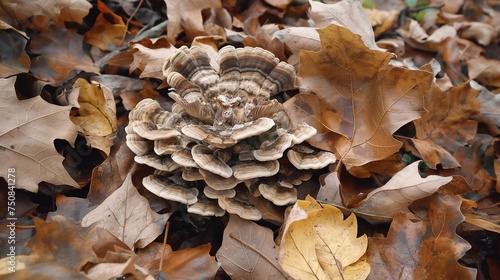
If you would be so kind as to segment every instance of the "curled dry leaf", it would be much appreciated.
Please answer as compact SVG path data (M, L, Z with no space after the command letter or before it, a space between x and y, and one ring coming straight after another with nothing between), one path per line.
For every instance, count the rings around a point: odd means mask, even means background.
M80 78L74 83L73 87L79 91L78 102L80 106L77 114L69 117L85 137L89 146L99 149L109 155L110 148L113 144L113 139L116 137L117 129L116 106L113 94L107 87L93 83L89 83L85 80Z
M113 193L96 208L85 216L82 221L82 226L90 226L95 223L99 226L107 229L130 248L138 247L143 248L161 234L170 214L158 214L152 211L146 198L142 197L132 183L130 173L120 188Z
M154 41L149 40L142 44L138 43L131 46L134 50L138 50L133 53L133 60L130 66L130 71L134 71L136 68L142 71L140 75L141 78L147 78L152 77L160 80L164 79L162 68L167 58L176 52L177 48L170 44L165 37L161 37Z
M260 226L251 221L244 220L235 215L231 215L228 223L224 231L222 245L216 254L217 259L226 273L233 279L288 279L288 274L282 270L278 260L279 249L273 240L273 232L268 228Z
M469 243L456 234L456 226L465 220L460 211L461 199L456 196L439 195L432 198L427 215L423 221L413 223L402 214L396 215L392 223L386 238L369 238L369 244L367 252L367 258L372 267L370 279L399 279L403 278L424 279L430 275L435 279L476 279L476 269L466 268L457 262L471 247Z
M297 279L365 279L370 272L370 265L362 259L367 247L367 238L365 234L357 238L357 229L356 216L352 214L344 220L342 212L338 209L329 205L321 205L309 196L304 200L300 200L296 202L285 224L280 247L280 263L285 271Z
M0 129L0 158L1 176L8 180L7 172L8 168L16 168L16 187L33 192L38 192L38 182L44 181L54 184L80 187L67 172L62 165L63 157L54 149L53 139L63 139L72 144L77 136L76 128L69 118L70 107L66 106L57 106L46 102L39 96L24 100L17 100L14 85L16 78L0 79L0 106L3 116L2 125Z
M4 78L21 73L25 73L29 71L30 66L31 62L29 57L25 51L25 49L28 39L25 34L21 33L20 31L16 32L7 32L3 29L11 29L10 26L2 26L2 22L0 19L0 42L2 42L2 56L0 59L0 78Z
M422 117L426 112L423 106L423 97L431 84L433 75L431 72L394 67L387 65L393 54L368 49L357 35L342 27L331 25L319 31L323 48L318 52L302 51L298 76L299 86L302 92L312 91L317 94L300 94L293 97L285 103L285 109L293 123L305 121L316 128L318 133L307 141L312 145L319 148L336 152L337 158L341 158L345 165L359 166L375 160L381 160L397 152L403 144L392 137L392 133L408 122ZM313 106L311 100L323 106Z

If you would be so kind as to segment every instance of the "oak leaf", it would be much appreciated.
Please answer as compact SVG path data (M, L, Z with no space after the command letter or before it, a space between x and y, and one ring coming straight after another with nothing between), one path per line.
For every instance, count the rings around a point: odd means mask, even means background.
M39 56L32 58L32 65L30 71L36 76L56 84L63 82L68 76L76 74L76 70L82 70L88 72L99 73L99 68L95 67L90 56L83 51L83 41L82 36L76 33L60 27L56 27L52 26L47 30L34 36L31 41L30 46L31 51Z
M29 0L3 0L0 4L0 18L8 20L6 21L14 25L18 21L23 22L29 18L38 15L45 16L51 19L56 23L73 22L80 24L82 24L84 18L92 7L92 4L85 0L51 0L36 2Z
M16 78L0 79L0 110L3 119L0 128L0 160L1 176L7 180L7 168L16 168L15 177L16 188L25 189L31 192L37 192L39 182L44 181L49 183L61 185L63 184L75 187L80 187L67 172L62 165L63 157L55 150L53 142L56 139L64 139L72 144L77 136L77 130L68 117L70 108L66 106L57 106L46 102L39 96L24 100L17 100L14 85Z
M295 96L285 103L286 112L294 123L305 121L317 129L319 134L307 141L314 146L334 152L346 165L359 166L375 160L381 160L397 152L403 144L393 138L392 134L403 125L424 115L426 111L423 106L423 97L431 84L433 76L431 72L394 67L387 65L393 54L368 49L358 36L343 27L332 25L318 30L323 48L318 52L301 51L298 77L298 84L302 92L314 92L317 96L308 94ZM309 99L318 99L316 103L324 103L323 107L328 110L321 110L310 105Z
M231 215L229 222L225 228L221 247L216 254L217 259L226 273L233 279L287 279L288 275L281 268L278 259L279 249L273 241L273 232L269 229L258 225L251 221L241 219L235 215Z
M479 113L480 105L477 96L479 92L471 87L469 81L461 84L454 86L445 91L440 90L435 84L431 88L431 92L424 97L424 103L429 112L426 116L414 121L416 132L416 138L413 142L428 166L435 169L437 164L441 163L444 168L453 168L459 166L459 163L451 156L458 148L465 145L474 138L477 128L477 122L469 119L470 117Z
M78 114L69 117L87 139L87 145L99 149L109 155L110 148L113 144L113 139L116 137L117 129L116 106L113 94L107 87L93 83L89 83L85 80L80 78L73 84L74 90L79 91L78 100L79 105Z
M29 57L25 51L25 49L28 39L25 34L19 31L17 32L7 32L3 29L12 29L8 25L3 27L0 20L0 47L2 50L2 55L0 58L0 78L4 78L21 73L25 73L29 71L30 66L31 62Z
M353 213L344 221L342 211L330 205L320 205L309 196L304 200L299 200L293 207L284 227L284 231L280 246L280 262L284 270L297 279L365 279L370 271L370 265L364 261L362 257L367 247L367 238L365 234L357 238L357 227L356 218Z
M403 214L396 215L392 223L386 238L379 238L373 237L369 238L369 244L367 252L367 258L372 268L369 279L424 279L428 278L437 279L476 279L476 269L466 268L457 262L471 247L469 243L456 234L456 226L465 220L460 211L461 199L455 196L437 195L430 202L427 215L423 221L413 223Z
M189 39L190 40L199 35L206 35L204 33L202 11L203 9L214 8L221 8L222 6L220 0L210 0L206 1L198 0L165 0L167 11L166 11L169 22L167 29L167 35L168 39L171 43L175 43L177 35L184 31Z
M137 247L143 248L161 234L170 214L158 214L152 211L146 198L142 197L132 183L130 173L119 189L112 194L101 204L96 208L85 216L82 221L82 226L89 226L95 223L109 231L131 248Z
M98 6L100 13L97 17L95 22L91 29L84 34L84 41L104 51L111 51L124 44L125 40L122 39L124 35L127 31L127 27L123 21L121 17L111 11L102 1L98 1Z
M141 44L138 43L131 46L135 50L136 50L133 54L133 61L130 65L130 70L133 71L136 69L142 71L140 75L141 78L151 77L156 78L161 80L165 78L163 75L162 69L163 65L168 57L176 52L177 48L176 48L168 42L166 38L162 37L157 40L148 40Z
M477 97L480 103L480 113L476 115L472 116L473 119L486 124L491 135L500 135L500 110L497 109L500 108L500 94L495 94L490 91L484 87L476 83L471 81L471 85L476 89L480 89L481 91Z

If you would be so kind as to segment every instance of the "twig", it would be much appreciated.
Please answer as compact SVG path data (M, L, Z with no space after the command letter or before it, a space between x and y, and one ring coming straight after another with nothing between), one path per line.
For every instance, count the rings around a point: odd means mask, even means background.
M127 20L126 23L125 27L125 31L122 37L122 38L121 42L124 43L126 35L128 30L129 24L132 18L135 17L136 14L138 10L141 6L143 2L143 0L140 0L140 1L137 6L133 13L130 16Z
M127 44L116 49L106 55L94 63L94 66L99 67L100 69L104 67L106 63L106 61L123 51L127 49L132 41L137 41L141 40L145 38L151 38L158 37L163 33L167 26L168 22L168 20L166 20L138 35L132 40L128 41Z
M164 255L166 244L168 233L170 222L167 221L165 229L165 233L163 242L161 258L160 257L160 262L159 266L158 271L161 272L162 264L163 266Z

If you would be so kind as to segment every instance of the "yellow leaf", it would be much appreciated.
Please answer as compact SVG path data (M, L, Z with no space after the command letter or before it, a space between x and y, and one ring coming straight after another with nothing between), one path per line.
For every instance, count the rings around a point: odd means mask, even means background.
M344 221L342 211L330 205L321 205L308 196L305 201L300 200L295 204L285 225L285 230L281 244L280 262L284 270L297 279L363 279L367 277L370 271L370 265L361 259L367 248L367 239L366 235L357 238L357 227L356 218L353 214Z

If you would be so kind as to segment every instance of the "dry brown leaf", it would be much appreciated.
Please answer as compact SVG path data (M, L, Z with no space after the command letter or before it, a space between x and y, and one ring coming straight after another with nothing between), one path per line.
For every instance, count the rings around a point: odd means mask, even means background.
M287 62L292 65L298 70L299 59L299 55L301 50L315 51L319 51L321 48L320 38L318 32L314 29L310 27L289 27L284 29L277 31L273 34L273 38L276 38L283 42L290 51L292 53L288 59Z
M471 59L467 61L468 66L469 76L472 79L474 79L483 84L495 87L500 87L500 72L499 70L500 60L496 59L488 59L483 56L479 56L479 57Z
M488 230L493 232L500 233L500 214L494 214L490 215L481 211L477 209L478 207L477 203L471 200L460 197L462 200L461 211L465 218L465 222L476 226L482 229Z
M155 278L145 269L136 264L137 258L138 257L132 256L125 262L121 263L117 262L103 263L98 264L87 271L86 276L91 279L95 280L108 279L115 279L123 277L123 275L128 275L128 277L139 280L154 280Z
M151 242L162 233L170 214L158 214L152 211L146 198L142 197L132 183L130 173L123 183L121 187L112 194L101 204L95 209L84 217L82 221L82 226L89 226L95 224L108 230L131 248L137 247L142 248Z
M372 50L379 50L378 46L375 43L375 38L371 23L362 6L361 1L353 0L348 0L340 1L334 4L324 4L317 1L309 0L311 7L310 11L308 13L311 18L316 24L318 28L324 28L332 24L339 26L345 27L353 33L360 35L365 45Z
M472 119L486 124L491 135L500 135L500 110L497 108L500 108L500 94L495 94L483 87L474 82L471 82L471 85L476 89L482 90L477 97L480 103L480 113L476 115L472 116Z
M425 279L430 277L434 279L476 279L476 269L466 268L457 262L472 246L456 234L456 226L465 220L460 211L460 197L439 195L434 197L429 205L429 209L427 215L423 221L413 223L402 214L396 215L392 223L386 238L369 238L369 244L367 254L368 261L372 267L369 279Z
M102 1L98 1L98 8L101 13L97 16L96 20L91 29L84 34L84 41L104 51L111 51L124 44L126 40L123 40L124 35L127 31L127 27L122 18L111 11Z
M370 265L364 261L362 257L367 247L367 238L365 234L357 238L357 228L356 217L352 213L345 221L341 211L331 205L320 205L309 196L304 200L300 200L296 202L284 226L285 228L280 245L280 262L284 270L297 279L365 279L370 272Z
M0 18L6 19L4 18L10 19L9 23L17 23L17 21L26 21L29 17L39 15L45 16L57 23L64 24L64 22L75 22L82 25L83 18L89 13L89 11L92 7L91 3L85 0L51 0L35 2L28 0L3 0L0 4Z
M85 228L80 226L77 222L63 216L53 216L51 222L46 222L37 218L34 219L36 233L26 246L31 248L31 253L29 256L31 264L35 263L55 261L68 267L79 270L88 262L92 262L97 263L97 257L91 247L101 241L96 232L98 226L94 225Z
M141 78L151 77L163 80L164 78L162 70L163 65L168 57L176 52L177 48L170 44L165 37L161 37L156 40L150 40L146 41L146 45L140 44L136 44L132 45L132 48L138 50L133 53L133 61L130 65L130 70L131 72L137 69L142 71L140 75Z
M99 68L95 67L90 56L83 52L83 43L82 36L76 33L60 27L52 27L47 30L36 35L31 39L30 48L32 52L38 55L32 59L32 65L30 70L35 76L49 81L54 84L61 83L71 75L75 75L77 70L81 70L95 73L99 73Z
M465 145L474 138L477 128L477 122L469 119L470 117L479 113L480 105L477 96L479 92L471 87L469 81L455 86L445 91L441 91L435 84L431 88L431 92L424 97L424 102L426 109L430 112L426 116L414 121L417 139L414 143L420 154L428 166L435 169L437 164L441 163L443 168L453 168L459 166L458 162L449 156L460 147ZM429 144L424 144L423 140L428 140ZM436 156L439 160L432 158Z
M203 19L201 13L203 9L216 8L222 8L221 1L219 0L165 0L167 11L166 11L169 22L167 29L167 38L173 45L177 36L183 31L185 32L190 42L195 37L199 35L204 35Z
M233 279L287 279L288 275L281 269L278 259L279 249L273 241L273 232L268 228L262 227L251 221L241 219L236 215L230 215L229 221L224 231L223 239L221 247L216 254L217 259L226 273Z
M78 102L80 106L76 115L70 116L70 118L87 140L88 146L99 149L109 155L110 148L113 144L113 140L116 136L117 130L116 106L113 94L107 87L94 83L90 83L80 77L73 85L73 89L79 91Z
M0 58L0 78L8 77L16 74L28 72L30 67L31 62L29 57L25 51L27 40L26 36L21 33L15 32L5 32L4 28L0 27L0 47L2 50L2 55Z
M431 175L424 178L421 178L418 172L418 165L420 160L409 165L399 172L393 177L383 186L369 193L366 198L361 201L359 206L351 209L357 215L366 219L372 223L388 222L397 214L401 212L408 213L408 206L415 200L431 195L435 192L442 186L450 182L453 177L444 177L436 175Z
M27 190L31 192L37 192L39 182L44 181L54 184L80 187L69 175L62 165L63 157L54 149L53 139L64 139L72 144L77 137L77 130L69 118L69 107L58 106L47 103L39 96L24 100L17 100L14 87L16 77L0 80L0 101L3 118L0 128L0 158L1 176L7 180L7 168L16 168L15 181L17 188Z
M387 65L393 54L368 49L361 41L359 36L342 27L332 25L319 31L322 42L322 50L318 52L302 51L298 75L298 84L302 91L313 91L318 96L308 95L308 99L319 98L318 102L328 109L323 111L311 105L309 100L304 100L304 95L295 96L285 103L286 112L294 123L306 122L316 128L320 133L307 141L312 145L326 150L335 151L337 156L347 165L359 166L372 161L381 160L397 152L403 144L392 137L392 133L408 122L423 116L426 112L423 106L423 97L431 83L433 74L426 71L416 71Z

